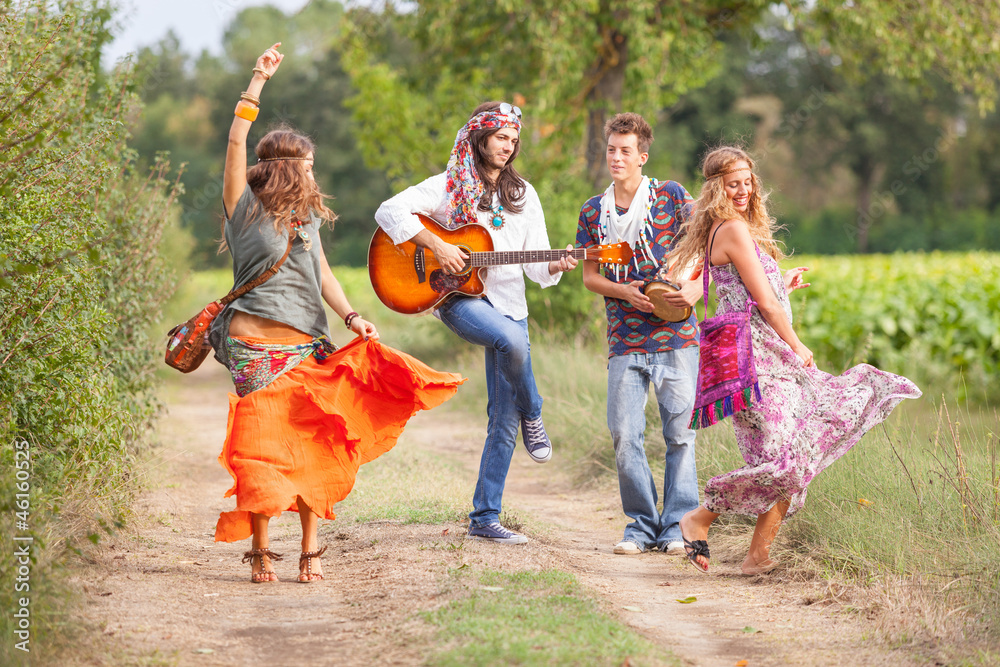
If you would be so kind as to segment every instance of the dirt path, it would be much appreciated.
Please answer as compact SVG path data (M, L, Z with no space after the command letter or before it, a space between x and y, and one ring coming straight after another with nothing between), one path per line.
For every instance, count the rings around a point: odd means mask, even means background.
M433 641L427 624L412 615L445 604L457 583L446 573L460 565L507 568L541 567L568 570L605 602L607 610L690 665L731 666L744 659L750 665L896 665L912 662L907 656L868 644L863 620L844 613L819 583L797 583L784 576L748 578L737 576L741 553L713 557L713 576L702 575L679 558L655 552L631 557L611 554L627 519L621 513L616 490L579 492L559 476L558 450L552 462L540 467L519 450L508 478L505 505L523 519L532 541L523 546L507 547L462 539L462 524L405 526L387 522L352 525L324 522L320 539L331 546L324 560L327 581L316 585L294 584L299 530L296 514L288 513L272 524L272 545L280 544L287 558L275 567L283 579L279 584L254 586L240 557L249 543L223 544L212 542L217 513L231 508L232 500L222 499L231 479L215 460L225 435L228 378L218 365L210 364L168 390L169 418L163 420L161 460L152 470L151 490L139 502L135 532L101 548L94 564L81 570L78 577L87 595L86 618L102 630L112 651L102 664L265 665L322 665L419 664ZM469 421L443 441L430 416L423 412L412 421L399 445L448 451L467 468L470 495L482 439L482 426ZM678 604L677 599L696 596L693 604Z

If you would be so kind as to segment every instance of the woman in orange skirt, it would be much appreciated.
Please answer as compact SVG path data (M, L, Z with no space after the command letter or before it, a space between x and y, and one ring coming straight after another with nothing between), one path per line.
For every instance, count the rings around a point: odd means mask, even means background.
M287 255L274 276L230 304L213 322L210 338L217 359L231 370L237 395L231 395L227 437L220 459L235 481L227 496L236 495L237 509L220 514L215 540L228 542L252 537L252 548L243 556L251 565L253 583L278 581L272 564L282 557L269 549L268 520L286 510L299 511L303 531L298 581L305 583L323 578L317 532L319 517L334 519L333 506L351 492L358 468L393 447L406 422L418 410L432 408L452 396L463 379L456 375L434 371L417 360L379 343L377 328L354 311L326 261L319 239L320 224L336 220L313 178L314 146L309 139L284 127L266 134L255 147L257 165L246 169L246 139L258 112L261 90L283 61L279 42L258 57L252 80L237 106L230 131L224 178L224 244L232 254L235 286L247 284ZM324 301L358 337L340 350L330 342Z

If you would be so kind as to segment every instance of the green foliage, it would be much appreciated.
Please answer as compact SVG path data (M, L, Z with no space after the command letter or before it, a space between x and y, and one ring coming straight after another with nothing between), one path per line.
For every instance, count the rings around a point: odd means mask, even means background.
M992 110L997 96L996 81L1000 71L1000 41L996 36L1000 23L1000 4L979 1L923 2L915 0L888 3L875 0L858 0L847 3L837 0L802 1L787 2L794 24L814 43L825 42L854 60L862 77L871 72L871 63L878 62L878 69L890 75L915 81L933 70L945 71L956 90L969 89L977 97L981 111Z
M794 293L792 298L797 330L808 347L835 371L865 360L883 369L904 373L918 382L926 381L958 398L998 399L996 378L1000 375L1000 256L988 253L948 254L905 254L841 257L796 257L784 263L812 267L806 277L812 286Z
M466 598L451 603L439 610L421 615L438 628L438 652L427 661L432 665L469 665L524 664L651 665L678 664L674 656L653 645L621 623L605 615L571 575L556 571L506 573L487 569L479 575L478 587Z
M526 170L569 172L579 178L586 168L588 182L603 181L603 118L625 107L652 117L686 91L704 85L719 69L716 30L752 23L767 4L762 2L683 3L670 5L650 0L629 3L627 7L591 0L486 3L463 0L448 2L420 2L414 13L396 14L391 3L382 15L359 9L352 13L343 47L345 67L359 92L350 103L370 149L364 152L369 163L410 180L428 163L440 171L455 135L474 106L485 99L505 99L526 105L525 130L531 145L530 155L525 155ZM415 56L403 61L394 55L402 50Z
M147 174L135 170L134 155L126 145L122 117L134 108L127 69L106 77L98 69L100 47L108 38L109 9L100 4L63 3L59 11L42 0L20 3L0 14L0 43L3 49L0 95L0 300L0 420L3 534L14 535L13 442L26 442L31 454L29 513L16 533L35 537L31 578L33 651L56 651L52 636L56 601L39 597L61 586L54 570L67 545L115 528L134 491L131 463L158 408L153 395L153 370L160 360L148 331L172 285L171 274L160 253L161 244L178 244L173 232L172 185L166 181L167 164L160 162ZM1 605L13 609L12 550L0 554ZM4 656L10 651L10 615L3 616Z

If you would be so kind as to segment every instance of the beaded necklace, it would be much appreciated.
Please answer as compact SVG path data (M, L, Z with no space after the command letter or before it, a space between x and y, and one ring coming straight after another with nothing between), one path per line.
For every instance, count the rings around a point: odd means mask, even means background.
M653 254L650 247L650 241L648 235L648 227L652 215L652 211L656 198L656 193L659 183L654 179L649 177L648 197L645 205L646 209L643 217L644 223L635 243L633 261L637 270L639 270L640 254L653 261ZM599 218L599 228L602 240L605 244L618 242L622 239L609 239L609 231L611 227L611 206L617 206L614 202L613 183L604 196L613 197L604 215ZM621 281L623 272L626 277L628 273L628 266L612 265L605 265L613 271L616 281Z
M312 241L309 235L302 227L306 222L299 219L296 219L290 223L291 228L296 231L297 235L302 238L304 250L309 251L312 249ZM290 213L295 214L294 209Z

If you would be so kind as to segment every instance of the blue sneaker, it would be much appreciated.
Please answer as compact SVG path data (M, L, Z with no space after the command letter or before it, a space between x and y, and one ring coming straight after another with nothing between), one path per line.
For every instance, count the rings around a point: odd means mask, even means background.
M504 527L498 522L494 522L483 526L474 526L470 525L468 535L472 538L507 544L520 544L528 542L528 538L515 532L511 531Z
M529 455L535 462L544 463L551 459L552 453L552 444L547 434L541 417L531 419L521 418L522 439Z

